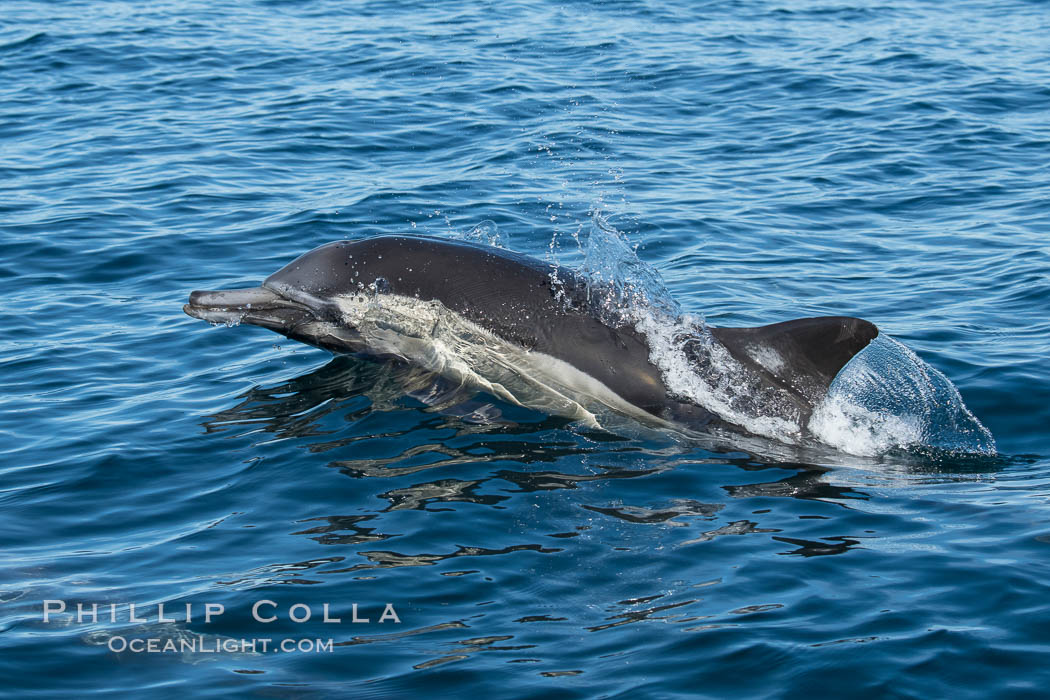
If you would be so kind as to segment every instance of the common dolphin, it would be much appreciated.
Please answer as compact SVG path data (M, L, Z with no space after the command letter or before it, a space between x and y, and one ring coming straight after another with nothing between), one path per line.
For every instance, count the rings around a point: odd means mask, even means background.
M586 302L589 282L569 269L500 248L431 237L391 235L325 244L299 257L252 288L193 292L183 309L188 315L214 323L259 325L301 342L329 350L400 358L521 405L579 418L594 402L624 414L693 427L726 418L669 389L663 372L654 364L647 336L631 324L602 321ZM791 422L803 426L841 368L879 333L872 323L852 317L832 316L794 320L755 328L705 328L716 347L726 349L746 377L741 385L772 397ZM713 360L699 351L692 359L700 366Z

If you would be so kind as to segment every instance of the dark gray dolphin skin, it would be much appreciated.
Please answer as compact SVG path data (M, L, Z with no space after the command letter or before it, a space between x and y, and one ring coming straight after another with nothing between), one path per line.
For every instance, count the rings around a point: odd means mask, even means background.
M655 416L691 426L702 425L716 418L707 410L669 394L659 369L650 362L650 349L645 336L629 326L613 328L596 318L580 300L585 296L585 282L569 270L518 253L477 244L419 236L381 236L362 240L333 242L310 251L266 278L258 288L193 292L183 310L191 316L215 323L240 322L261 326L299 341L336 352L370 352L359 334L346 325L333 297L360 293L361 288L439 303L505 340L561 360L602 383L627 402ZM841 368L879 333L874 325L861 319L835 316L794 320L756 328L710 328L711 334L761 382L775 389L797 407L797 417L807 419ZM775 370L756 359L756 349L776 353Z

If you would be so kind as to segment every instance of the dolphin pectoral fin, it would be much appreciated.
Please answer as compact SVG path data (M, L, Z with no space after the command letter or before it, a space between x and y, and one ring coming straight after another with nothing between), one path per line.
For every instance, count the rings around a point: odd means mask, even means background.
M825 396L831 383L840 370L878 335L878 327L867 321L852 317L831 316L800 319L753 328L710 328L712 335L728 349L735 359L775 379L777 383L805 397L810 403L815 404Z

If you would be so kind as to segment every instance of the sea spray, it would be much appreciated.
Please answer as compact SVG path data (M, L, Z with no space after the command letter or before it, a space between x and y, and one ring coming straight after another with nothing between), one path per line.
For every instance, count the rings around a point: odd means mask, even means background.
M484 220L465 231L451 230L452 239L509 250L511 249L510 240L508 234L501 230L493 220Z
M808 426L812 434L827 444L854 454L875 455L895 449L918 450L930 448L952 452L994 455L997 449L992 434L965 406L957 389L946 376L924 362L909 349L891 337L880 335L844 367L835 378L825 399L815 410Z

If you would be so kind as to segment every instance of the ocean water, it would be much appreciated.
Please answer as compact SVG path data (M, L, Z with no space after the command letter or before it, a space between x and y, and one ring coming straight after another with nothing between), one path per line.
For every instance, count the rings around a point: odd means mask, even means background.
M44 2L3 1L0 17L0 677L10 697L230 697L458 697L467 692L498 697L1043 697L1050 678L1050 435L1050 15L1044 2L641 2ZM854 315L876 322L892 348L940 388L928 412L964 404L991 436L969 441L947 422L828 423L824 450L794 453L776 436L745 436L725 447L589 427L487 397L435 397L433 378L411 368L331 355L252 327L212 328L181 313L190 290L250 286L316 244L386 233L470 237L587 270L613 259L615 280L640 284L714 326L758 325L813 315ZM859 408L873 413L909 394L880 357L842 382L884 391ZM76 618L76 605L100 605L98 618ZM932 442L961 449L911 449Z

